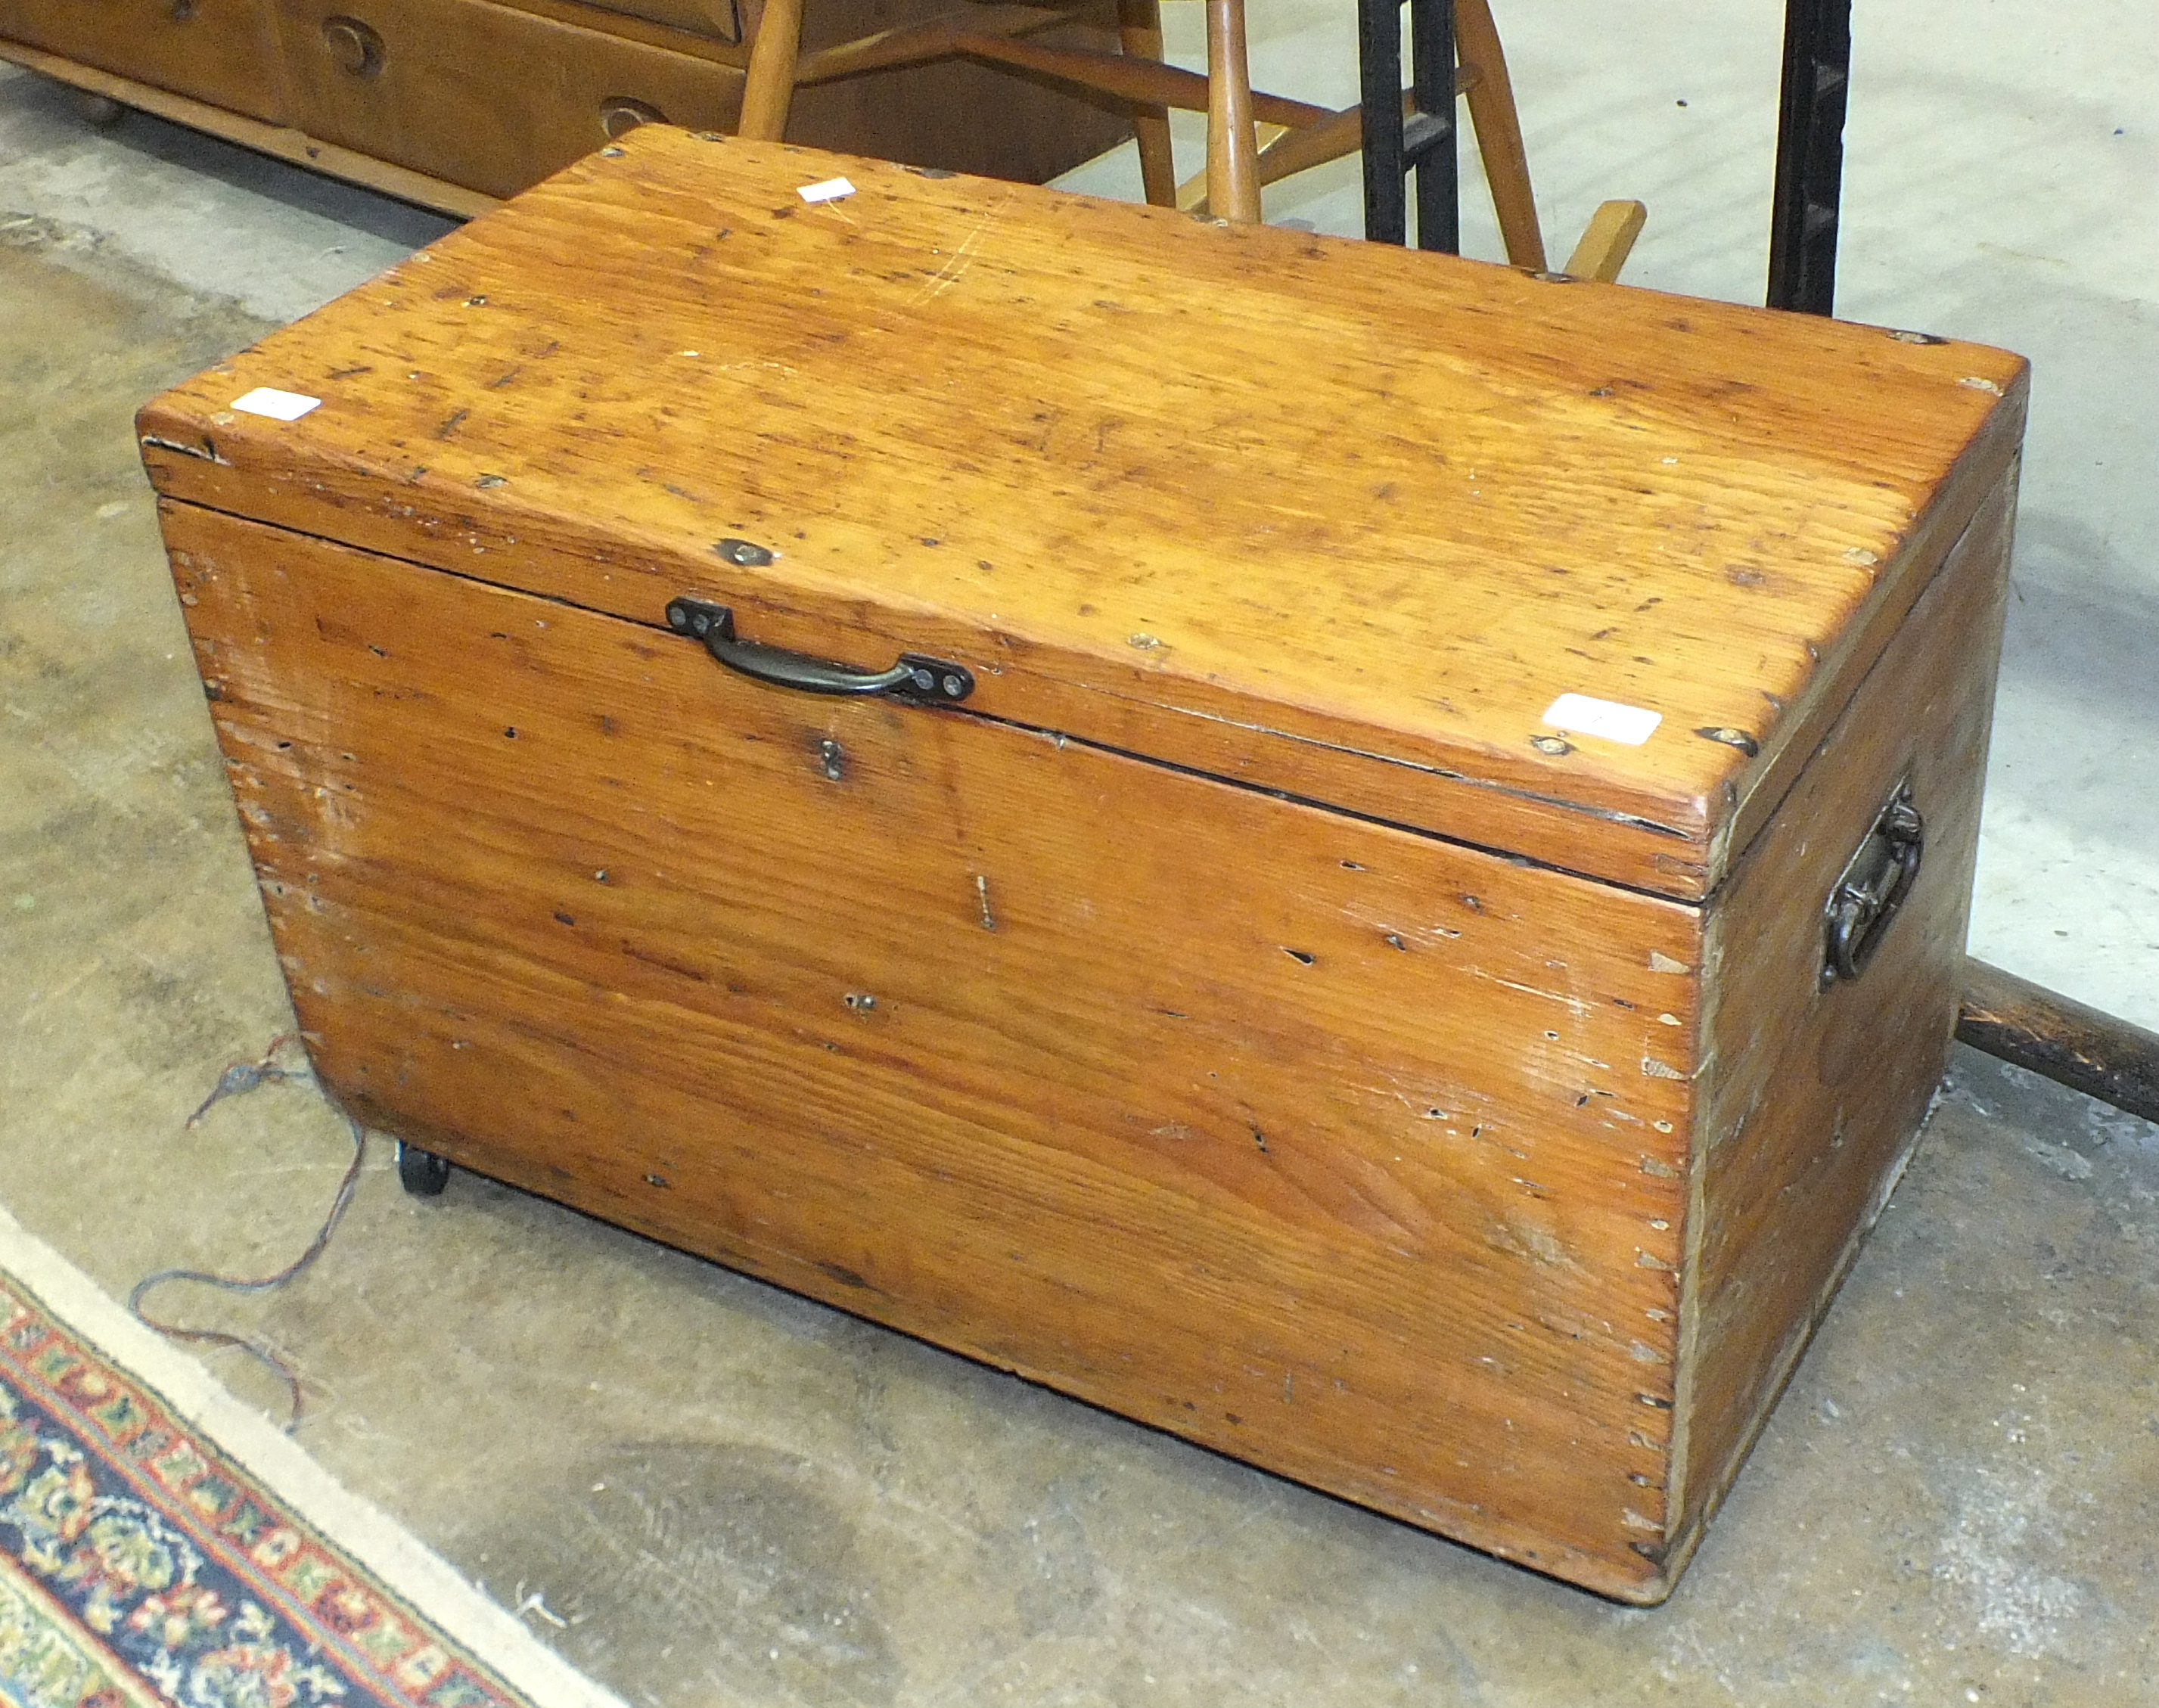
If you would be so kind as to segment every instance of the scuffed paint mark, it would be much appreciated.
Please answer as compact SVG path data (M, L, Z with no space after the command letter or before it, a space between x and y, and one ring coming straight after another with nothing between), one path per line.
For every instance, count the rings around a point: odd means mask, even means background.
M231 466L229 461L216 453L213 443L198 446L171 440L158 436L145 434L140 441L145 446L163 449L224 466Z
M1578 1271L1581 1265L1551 1228L1541 1224L1518 1209L1510 1209L1487 1229L1486 1241L1494 1249L1529 1260L1542 1267Z
M984 237L995 225L1014 194L1010 191L997 204L985 212L943 265L924 282L924 287L909 303L909 307L922 306L956 285L973 265Z

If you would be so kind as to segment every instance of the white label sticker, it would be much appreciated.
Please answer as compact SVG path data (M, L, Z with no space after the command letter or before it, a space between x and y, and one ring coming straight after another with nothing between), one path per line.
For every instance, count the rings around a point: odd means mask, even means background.
M814 204L837 199L856 194L855 187L844 177L839 177L800 188L798 194L805 201Z
M1597 737L1627 745L1642 745L1662 721L1661 712L1570 692L1559 695L1543 715L1543 722L1561 729Z
M272 388L260 387L232 401L231 409L287 422L296 420L318 406L321 399Z

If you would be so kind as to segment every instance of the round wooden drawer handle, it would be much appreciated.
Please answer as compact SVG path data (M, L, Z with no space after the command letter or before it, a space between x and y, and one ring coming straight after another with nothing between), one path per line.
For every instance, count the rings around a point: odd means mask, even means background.
M665 122L665 114L650 104L628 96L612 96L603 100L600 110L600 126L605 136L612 140L643 124Z
M365 23L349 16L334 15L325 19L322 27L322 39L341 70L354 76L370 77L380 74L385 62L385 44L378 33Z

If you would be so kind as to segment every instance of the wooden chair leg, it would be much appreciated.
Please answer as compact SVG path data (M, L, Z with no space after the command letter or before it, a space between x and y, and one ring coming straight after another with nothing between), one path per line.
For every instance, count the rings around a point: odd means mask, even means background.
M1319 134L1316 130L1296 130L1261 122L1256 122L1256 159L1261 188L1289 173L1271 163L1281 139ZM1177 186L1175 204L1179 210L1203 216L1211 215L1205 169L1180 181ZM1344 153L1355 153L1354 144ZM1293 166L1289 170L1302 169Z
M752 48L737 133L745 138L777 142L783 141L797 75L803 0L766 0Z
M1458 54L1463 67L1476 72L1468 88L1468 101L1509 261L1514 266L1543 272L1547 266L1518 115L1501 44L1488 0L1456 0L1456 31Z
M1605 282L1615 282L1646 220L1646 206L1638 200L1613 199L1600 204L1563 271L1571 277Z
M1135 104L1132 115L1146 201L1156 206L1173 206L1177 203L1177 184L1167 108L1158 105ZM1159 62L1163 57L1163 40L1157 0L1117 0L1121 49L1126 54Z
M1245 34L1244 0L1207 0L1208 70L1209 73L1208 199L1214 215L1237 223L1261 223L1261 190Z

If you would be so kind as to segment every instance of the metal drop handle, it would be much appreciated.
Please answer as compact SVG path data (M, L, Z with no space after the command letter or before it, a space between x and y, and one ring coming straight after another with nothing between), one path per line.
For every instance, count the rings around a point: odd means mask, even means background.
M924 702L955 703L973 692L975 678L965 666L916 654L903 654L889 670L870 671L736 636L731 608L686 593L670 601L665 612L671 629L702 641L713 658L726 667L769 685L824 695L865 696L884 696Z
M1840 980L1857 979L1917 880L1924 852L1924 824L1908 782L1892 794L1834 887L1824 909L1827 942L1820 981L1825 987Z

